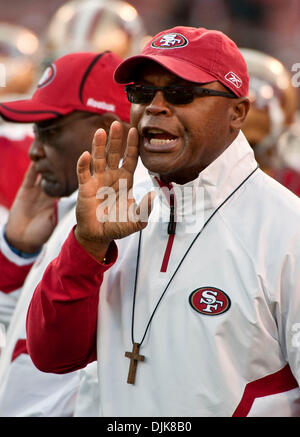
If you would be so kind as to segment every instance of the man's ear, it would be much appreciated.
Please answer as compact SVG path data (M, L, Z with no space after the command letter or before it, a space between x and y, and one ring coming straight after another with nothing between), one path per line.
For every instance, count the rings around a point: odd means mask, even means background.
M232 106L233 112L232 110L231 128L233 129L237 129L237 130L241 129L250 108L250 100L246 97L241 97L243 98L236 99L232 101L233 105Z

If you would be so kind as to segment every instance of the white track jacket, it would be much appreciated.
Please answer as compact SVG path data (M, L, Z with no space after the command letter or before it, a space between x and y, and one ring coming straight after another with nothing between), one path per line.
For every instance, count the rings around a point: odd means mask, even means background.
M48 267L32 298L27 318L27 341L29 352L36 366L44 372L66 373L82 368L97 358L99 383L99 416L191 417L196 416L300 416L300 199L258 169L252 150L241 132L234 142L192 182L182 186L173 185L175 196L175 234L168 234L170 203L157 178L152 176L157 194L150 222L142 232L134 312L133 304L139 237L137 233L111 244L107 254L107 264L99 264L79 245L71 231L58 257ZM127 383L130 360L124 353L132 351L132 330L134 343L142 342L139 353L144 356L144 361L138 361L134 385ZM177 196L185 190L184 205ZM197 196L191 187L199 187ZM190 201L194 195L196 203Z

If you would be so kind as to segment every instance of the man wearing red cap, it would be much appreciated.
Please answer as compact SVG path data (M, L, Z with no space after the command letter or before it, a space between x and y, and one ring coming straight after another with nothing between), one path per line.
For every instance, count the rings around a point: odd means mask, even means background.
M11 209L6 226L1 230L0 243L0 290L8 296L21 293L7 332L6 346L2 351L0 359L0 416L69 416L73 414L75 401L79 380L78 371L64 376L46 374L38 371L33 364L27 352L25 322L27 307L32 294L48 263L58 255L61 245L75 223L75 207L78 185L76 171L77 160L83 151L89 149L95 131L100 127L108 133L111 122L116 121L120 122L120 133L128 131L130 105L122 86L113 81L113 72L121 61L121 57L109 52L104 53L74 53L60 58L47 68L30 100L13 101L0 104L0 114L10 121L34 123L35 139L29 151L31 164Z
M134 127L129 132L123 166L118 166L121 150L117 123L112 123L108 142L110 152L106 154L106 133L100 129L95 133L91 155L86 151L78 161L79 193L77 203L77 224L68 236L57 259L48 266L31 300L27 317L28 348L33 361L41 371L63 374L77 370L98 359L99 393L99 415L112 417L127 416L191 417L196 416L300 416L299 366L300 272L299 198L258 169L252 150L241 130L249 108L247 68L244 59L234 43L222 33L201 28L178 27L158 33L139 55L126 59L116 68L115 81L125 84L131 107L131 123ZM155 195L147 193L137 207L130 194L125 203L119 180L125 179L129 192L139 155L152 176ZM108 188L117 193L110 209L97 193Z

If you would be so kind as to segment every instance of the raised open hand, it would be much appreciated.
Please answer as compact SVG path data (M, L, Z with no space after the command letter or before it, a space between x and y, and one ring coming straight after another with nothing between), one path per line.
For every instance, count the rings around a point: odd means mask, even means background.
M10 211L6 228L6 236L10 244L21 251L29 253L34 253L48 240L56 225L56 219L55 204L57 199L50 197L44 193L41 187L41 179L36 172L34 163L31 163L26 173L22 184L17 194Z
M131 194L134 172L136 168L138 159L138 132L134 127L129 130L126 149L121 167L119 166L122 155L122 136L123 132L121 123L116 121L111 124L108 140L105 130L99 129L95 134L92 146L92 153L84 152L78 160L77 170L79 186L79 191L76 209L77 225L75 232L75 236L85 249L98 259L102 259L111 241L125 237L144 228L147 224L147 220L150 213L153 193L148 193L137 206Z

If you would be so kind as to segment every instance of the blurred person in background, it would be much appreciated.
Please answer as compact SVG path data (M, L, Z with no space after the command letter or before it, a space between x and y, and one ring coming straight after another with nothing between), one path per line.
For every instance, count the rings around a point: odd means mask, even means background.
M263 170L296 194L300 196L300 135L297 118L298 100L298 91L293 84L291 75L282 63L277 59L267 54L257 50L242 47L241 51L246 61L249 74L249 94L251 106L243 128L244 133L254 151L256 159Z
M37 370L33 364L27 352L26 342L25 321L27 306L36 285L41 278L45 267L58 253L66 235L75 223L75 207L77 192L76 164L79 156L88 149L94 134L98 128L109 129L111 123L116 120L120 121L125 134L129 127L129 115L130 105L122 87L113 82L113 73L122 58L110 52L99 54L92 52L81 52L63 56L46 69L31 99L7 102L0 109L1 114L14 122L34 123L35 137L29 151L30 158L32 162L11 208L6 226L1 229L0 240L0 288L5 294L21 288L21 293L7 332L7 344L0 356L0 416L72 416L79 382L78 372L74 372L65 378L57 375L48 375Z
M12 320L7 339L8 344L0 362L0 414L12 416L34 416L72 415L76 408L76 415L93 415L93 411L97 406L95 399L85 396L85 387L98 385L96 363L70 377L69 382L60 378L56 378L57 384L53 384L37 371L31 363L26 352L26 341L23 334L23 324L31 289L27 281L21 289L22 293ZM121 1L109 1L86 1L72 1L67 3L54 14L42 39L44 48L40 61L40 65L46 66L45 77L49 74L49 66L55 57L78 51L97 51L113 49L121 57L136 53L144 43L146 36L142 20L134 8L128 3ZM60 200L55 214L61 222L75 201L66 197ZM85 384L78 403L74 406L77 390L81 379ZM0 107L0 114L6 118L13 118L13 112L5 111L4 106ZM145 175L145 169L141 164L137 171L136 179L142 179ZM32 258L21 262L26 275L26 262L29 270L31 266ZM45 249L28 276L32 275L44 255ZM15 271L11 276L10 271L6 269L5 273L8 277L8 281L17 276ZM59 242L58 231L51 238L50 248L53 240ZM0 292L7 300L14 292L4 293ZM57 399L61 399L62 405L56 406ZM12 123L16 130L21 123ZM13 260L20 264L20 256ZM30 376L36 379L36 384L32 383ZM44 398L41 400L41 393L44 389ZM66 387L60 390L59 385ZM38 377L42 378L39 385ZM57 390L57 396L52 394ZM50 255L47 254L45 262ZM32 397L30 406L30 393Z
M55 59L65 54L80 51L91 51L100 52L109 50L124 58L139 52L149 39L146 33L144 22L136 10L130 3L120 0L71 0L59 8L50 20L49 24L43 37L43 44L45 49L44 64L50 63Z
M83 51L93 51L98 53L107 50L111 50L122 58L139 51L147 37L143 21L134 7L125 1L117 0L73 0L58 8L49 21L44 33L39 39L35 33L22 26L0 23L0 68L0 74L5 73L0 79L0 85L6 85L0 87L0 105L5 111L5 101L25 99L32 94L43 71L56 59L68 53ZM7 119L4 111L0 111L0 140L1 160L0 183L0 224L6 221L11 206L30 162L28 152L34 136L32 123L14 123ZM0 290L0 321L7 327L19 295L19 291L4 295Z

